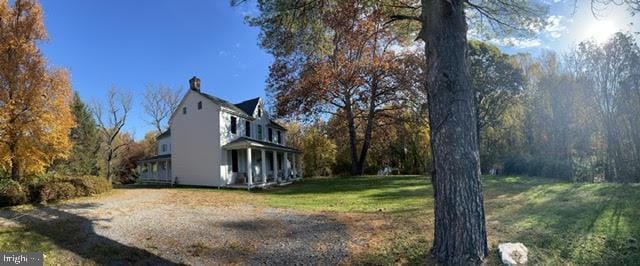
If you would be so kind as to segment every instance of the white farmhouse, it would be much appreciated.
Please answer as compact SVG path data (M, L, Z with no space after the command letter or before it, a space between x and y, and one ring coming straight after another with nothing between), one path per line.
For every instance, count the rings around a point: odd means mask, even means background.
M168 131L158 136L158 155L139 162L140 181L145 182L161 182L174 184L219 187L244 187L249 188L280 183L287 183L302 177L297 163L299 151L286 145L286 129L271 119L265 110L262 99L257 98L234 104L202 92L200 88L200 81L196 76L189 81L190 88L170 118Z

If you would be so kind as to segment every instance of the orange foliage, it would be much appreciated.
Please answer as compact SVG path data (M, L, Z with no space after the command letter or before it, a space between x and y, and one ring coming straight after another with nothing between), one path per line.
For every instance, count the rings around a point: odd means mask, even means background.
M16 0L11 8L6 1L0 1L0 60L0 168L10 173L15 180L21 175L42 173L54 159L67 157L72 145L69 139L69 131L75 124L69 107L72 94L68 74L65 70L48 68L46 60L39 50L37 43L46 39L47 35L43 23L41 6L34 1Z

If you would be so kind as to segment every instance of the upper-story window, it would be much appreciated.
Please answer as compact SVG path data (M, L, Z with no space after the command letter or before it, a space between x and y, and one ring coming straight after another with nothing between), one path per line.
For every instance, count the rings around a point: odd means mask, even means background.
M167 144L162 144L161 146L161 150L162 152L166 152L167 150Z
M277 131L277 143L280 144L282 143L281 132L282 131Z
M273 141L273 133L271 128L268 128L268 139L269 141Z
M257 128L257 138L261 140L263 139L263 132L262 125L258 125Z
M262 116L262 112L260 106L258 109L258 117L261 117Z
M185 107L183 107L182 112L183 114L187 114L187 108Z
M237 118L235 116L231 116L230 125L230 127L231 133L236 134L237 130Z
M198 110L202 109L202 102L200 102L202 101L198 102L197 106Z
M251 137L251 125L250 121L245 121L245 136L250 137Z

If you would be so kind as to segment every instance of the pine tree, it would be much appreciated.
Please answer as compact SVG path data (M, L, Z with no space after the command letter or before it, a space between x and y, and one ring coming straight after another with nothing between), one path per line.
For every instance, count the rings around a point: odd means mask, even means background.
M85 104L81 100L78 94L75 93L71 106L71 110L76 122L76 127L72 128L70 133L70 137L74 144L65 168L70 174L79 175L98 175L98 170L96 153L99 147L99 142L97 134L97 125L91 113Z

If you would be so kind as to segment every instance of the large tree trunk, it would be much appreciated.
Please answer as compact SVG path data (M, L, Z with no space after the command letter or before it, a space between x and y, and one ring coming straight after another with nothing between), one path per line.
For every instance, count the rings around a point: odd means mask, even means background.
M17 181L20 179L19 170L20 166L19 165L19 161L14 155L11 160L12 167L11 168L11 179ZM14 152L13 154L15 154Z
M351 175L360 175L359 166L358 167L359 161L357 155L357 136L355 123L355 119L352 108L351 99L348 97L346 97L345 104L349 135L349 140L351 160Z
M13 140L9 146L10 152L12 157L11 158L11 179L17 181L20 179L20 162L18 158L17 157L17 140Z
M431 252L434 259L448 265L457 265L480 264L488 253L482 192L480 177L479 156L476 132L476 113L474 93L469 81L465 60L467 27L462 0L422 0L423 26L420 37L424 40L427 62L427 90L431 131L431 142L434 159L434 176L432 177L435 197L435 223L434 242Z

